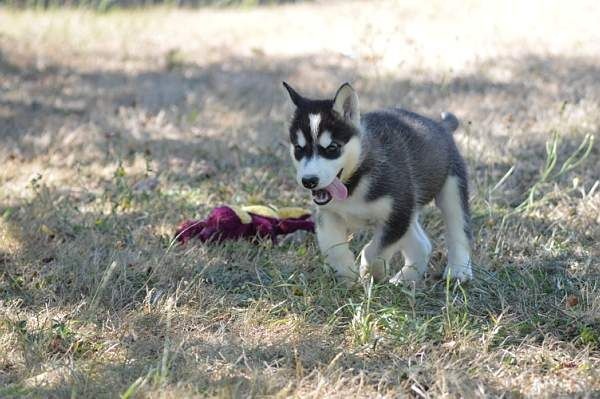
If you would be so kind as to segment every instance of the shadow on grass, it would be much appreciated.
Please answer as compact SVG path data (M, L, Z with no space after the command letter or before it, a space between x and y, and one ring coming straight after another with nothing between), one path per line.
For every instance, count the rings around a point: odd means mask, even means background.
M353 320L365 299L363 291L336 291L312 242L276 247L239 243L169 249L169 234L155 228L160 224L172 231L179 220L235 198L235 191L248 191L246 169L271 170L267 178L253 182L273 189L264 198L275 201L295 184L280 170L290 170L284 132L289 109L279 81L290 80L306 93L333 91L339 83L353 77L366 107L398 104L433 116L459 103L470 128L485 145L502 147L499 153L524 162L524 171L519 170L496 195L507 207L523 199L524 192L537 178L549 132L538 132L524 142L506 143L490 127L507 116L529 118L528 108L531 104L592 101L600 94L599 69L594 60L527 56L513 62L511 81L497 81L484 74L489 65L482 65L480 73L435 81L363 78L355 69L336 67L336 60L320 65L311 58L267 59L236 59L203 67L184 65L171 71L150 71L137 74L84 72L55 66L42 71L24 69L9 63L0 52L0 69L12 83L0 93L0 108L7 115L0 128L3 155L30 158L49 150L77 153L81 163L92 162L109 165L136 154L149 153L166 180L217 192L216 196L203 196L201 205L187 197L162 192L148 196L131 193L133 181L103 181L100 192L84 195L42 186L31 200L0 207L0 214L10 207L12 213L3 220L21 247L16 254L0 255L1 298L27 311L39 312L47 308L68 309L91 301L100 294L95 322L102 324L155 301L157 295L173 296L185 280L188 284L178 306L193 306L204 303L207 293L227 303L216 308L225 314L231 308L259 311L272 318L303 317L311 329L330 328L334 336L303 339L290 348L288 341L268 344L238 343L233 332L219 345L197 338L187 342L185 332L179 332L182 355L176 354L171 377L174 382L195 364L191 353L218 367L219 359L236 364L233 375L217 378L210 371L196 374L199 390L238 384L240 392L250 393L257 383L267 394L283 387L300 362L308 372L324 368L335 356L347 335L359 334ZM589 315L592 302L566 307L566 298L597 294L598 275L575 276L566 271L573 261L585 262L589 255L572 245L550 253L531 237L553 235L591 249L597 230L582 232L565 220L566 227L556 230L554 221L520 215L511 218L502 236L496 233L498 215L481 212L475 218L475 230L504 252L497 254L477 243L476 256L494 261L478 272L479 280L466 289L466 297L458 288L447 292L441 282L411 294L395 287L377 287L370 309L377 324L372 337L367 329L363 345L377 346L377 329L384 332L394 344L409 349L451 341L455 333L477 335L494 328L498 316L508 319L490 345L508 347L551 337L567 345L586 346L580 335L583 327L599 328L597 320ZM128 361L112 362L90 379L94 389L122 390L160 364L167 328L157 320L154 327L139 327L149 335L136 344L119 337ZM373 370L373 381L389 377L389 384L405 384L411 369L391 377L383 370L391 359L378 351L374 359L346 352L336 367L353 375L361 369ZM509 161L482 161L474 151L467 154L475 183L490 178L495 183L513 164ZM284 370L281 386L267 387L243 374L244 361L261 373L277 367ZM66 130L86 124L93 134L74 145L63 142ZM215 165L209 175L192 166L177 169L174 158L188 165L202 159ZM321 69L324 82L303 82L307 69ZM71 390L72 383L37 393L64 397ZM566 154L578 145L579 132L564 138ZM31 142L47 133L58 141L38 147ZM118 264L107 280L109 289L97 292L113 260ZM434 241L440 242L440 224L428 222ZM584 185L594 183L593 169L582 172ZM424 381L434 385L436 371L427 369ZM599 153L595 147L586 166L598 163ZM473 385L486 382L473 377ZM496 225L485 225L490 217ZM517 127L526 130L527 121Z
M489 350L518 348L524 344L539 345L548 340L581 349L591 344L581 340L583 328L600 329L590 310L598 293L599 276L577 277L565 272L569 256L545 257L537 256L535 262L513 262L490 271L487 267L476 272L478 280L463 291L454 287L447 291L443 282L429 281L424 289L413 292L386 285L375 287L368 313L357 319L366 302L362 289L348 292L336 289L330 275L324 273L314 245L291 245L274 248L267 244L258 247L248 243L230 243L223 246L191 246L175 249L162 258L168 244L162 237L151 237L144 243L128 237L143 215L138 211L107 217L104 225L96 223L103 214L89 213L72 218L70 225L52 224L53 218L36 220L20 238L29 243L2 265L2 299L6 302L20 302L15 311L40 312L44 309L72 309L92 300L110 263L120 262L91 317L99 325L115 322L114 315L125 318L137 309L141 314L125 324L138 334L125 331L116 338L126 360L107 364L88 375L81 369L62 384L26 391L36 395L63 397L76 385L79 393L101 395L124 391L139 378L147 378L149 386L174 383L183 378L193 378L197 392L218 392L235 386L240 394L273 394L284 388L299 366L314 378L342 351L332 370L351 378L362 376L366 382L386 388L400 385L409 390L414 367L385 353L405 352L408 359L420 351L434 355L435 347L449 342L482 339L498 328L487 344ZM242 340L227 319L202 320L200 325L187 317L168 328L161 310L143 310L173 295L179 296L178 308L204 308L207 296L221 302L218 312L222 315L231 314L232 307L240 314L258 314L257 324L298 318L304 321L298 328L306 329L301 340L262 343L262 338ZM434 389L439 371L432 366L419 372L421 385ZM487 385L484 377L460 374L460 389ZM235 365L227 376L219 377L214 372L197 370L197 358L211 370L224 363ZM165 345L169 345L170 362L164 376L158 375ZM192 333L197 328L219 335L218 343ZM273 369L280 370L275 380L259 377ZM71 313L66 319L81 319L88 305L82 305L83 313ZM571 295L582 301L573 306L567 304ZM348 342L356 348L355 354L344 349ZM79 225L75 237L68 229ZM465 350L457 350L454 355L459 359ZM182 281L189 283L180 295ZM35 212L23 212L35 219ZM394 365L394 373L389 372L390 363Z

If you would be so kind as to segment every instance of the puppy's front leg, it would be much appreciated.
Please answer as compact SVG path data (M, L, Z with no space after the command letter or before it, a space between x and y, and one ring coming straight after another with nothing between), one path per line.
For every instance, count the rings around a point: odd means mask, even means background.
M371 275L376 282L382 282L386 276L386 270L395 251L395 245L388 245L384 246L383 239L385 232L385 227L379 227L376 231L371 241L368 242L363 248L361 252L360 277L364 279Z
M407 230L398 243L398 245L403 255L405 264L403 268L389 281L394 284L419 283L422 279L427 269L432 248L430 241L420 225L416 211L412 218L411 223Z
M317 221L316 230L318 243L322 254L325 256L328 264L334 271L337 278L340 283L348 287L352 285L357 281L358 275L357 269L355 265L355 258L349 247L347 234L348 232L346 224L341 217L329 211L319 210L317 216Z
M371 274L377 282L383 281L387 274L385 268L395 253L400 249L404 257L405 266L389 281L394 284L409 282L419 282L425 273L432 248L418 221L418 215L415 211L411 218L409 225L405 222L406 218L399 218L395 222L389 223L377 229L373 239L364 248L361 254L361 264L360 273L363 278Z

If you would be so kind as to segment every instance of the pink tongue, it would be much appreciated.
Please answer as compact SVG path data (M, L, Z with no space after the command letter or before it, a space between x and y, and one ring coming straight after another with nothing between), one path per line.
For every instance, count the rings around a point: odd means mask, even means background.
M339 200L343 200L347 198L348 194L348 192L346 186L342 183L340 179L336 177L331 184L325 187L324 189L329 192L334 199Z

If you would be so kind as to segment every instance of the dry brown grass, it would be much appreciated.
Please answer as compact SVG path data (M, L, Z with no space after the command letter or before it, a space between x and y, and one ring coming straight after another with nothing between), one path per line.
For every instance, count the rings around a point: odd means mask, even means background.
M376 2L309 4L251 9L181 11L162 9L97 14L80 11L0 11L0 397L190 397L197 396L396 397L513 397L596 396L600 394L600 153L596 142L581 164L560 174L560 169L581 144L600 135L600 10L594 2L529 2L522 4L447 1ZM423 289L408 291L386 285L348 292L335 286L311 238L281 245L237 243L172 247L169 240L178 221L202 215L219 203L307 204L308 200L294 184L283 133L291 109L279 83L285 79L313 95L329 95L341 81L351 80L359 91L364 109L397 104L432 116L449 109L461 117L464 126L456 135L471 170L477 280L464 289L429 280ZM436 210L426 210L425 225L435 243L434 267L443 265L442 227ZM136 190L136 183L157 178L156 190ZM543 178L548 157L557 165ZM532 202L519 207L533 190Z

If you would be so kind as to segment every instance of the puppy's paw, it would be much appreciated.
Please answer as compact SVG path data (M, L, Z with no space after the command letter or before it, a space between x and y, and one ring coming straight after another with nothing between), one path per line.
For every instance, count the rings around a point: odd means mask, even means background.
M337 273L336 272L335 277L336 281L339 285L344 287L348 289L350 289L356 286L358 282L357 276L355 275L344 275Z
M470 263L464 265L452 265L448 264L444 271L443 278L446 279L451 278L449 279L455 280L461 282L465 282L469 281L473 279L473 275L472 270Z
M396 285L407 285L407 286L415 284L417 285L421 283L423 279L424 271L420 268L416 266L410 265L406 265L394 276L389 280L390 283Z
M359 271L360 279L364 280L368 280L372 275L374 282L381 282L385 280L386 273L385 272L385 266L383 262L373 262L372 264L368 265L364 263L361 263Z
M336 266L331 268L335 277L336 282L340 285L344 287L349 289L355 286L359 281L359 273L358 269L355 265L347 266L343 266L339 264Z

